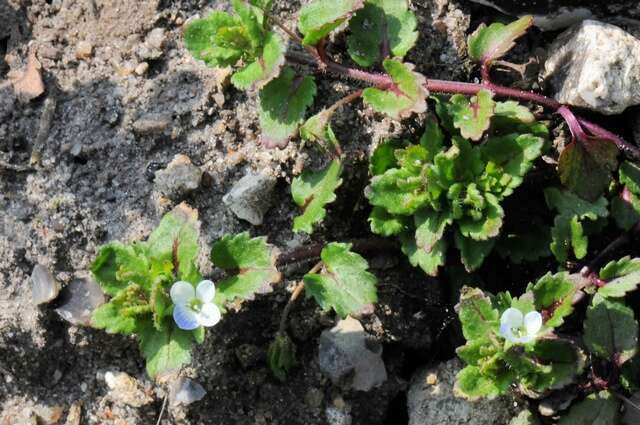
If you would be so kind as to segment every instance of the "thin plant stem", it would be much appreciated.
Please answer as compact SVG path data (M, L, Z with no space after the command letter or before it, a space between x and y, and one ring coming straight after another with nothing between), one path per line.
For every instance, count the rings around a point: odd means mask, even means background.
M278 330L278 334L285 335L286 333L287 320L292 307L295 302L299 297L302 293L304 289L304 282L300 281L294 289L282 313L280 321ZM320 261L311 268L308 273L316 273L320 270L323 265L323 261Z

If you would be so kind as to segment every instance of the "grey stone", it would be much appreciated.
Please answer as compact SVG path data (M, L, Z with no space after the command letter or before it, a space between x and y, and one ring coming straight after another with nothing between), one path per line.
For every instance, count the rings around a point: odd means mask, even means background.
M240 219L245 220L254 225L258 225L262 224L264 215L271 205L272 193L276 183L276 179L271 176L249 173L240 179L222 199L224 204Z
M154 400L150 396L143 391L137 380L124 372L114 371L107 371L104 376L105 382L109 389L109 395L112 400L134 407L140 407L149 403Z
M149 47L156 49L162 49L164 45L166 39L165 30L164 28L155 28L150 31L146 37L145 42Z
M197 166L193 165L190 159L186 155L177 154L165 169L156 172L154 181L156 190L163 195L175 200L179 200L193 191L199 188L202 180L202 172Z
M553 91L555 99L563 103L591 109L609 115L622 113L629 106L640 104L640 40L616 26L591 20L587 20L561 34L550 47L543 75Z
M158 135L163 133L169 126L171 122L171 118L169 115L163 114L150 113L142 116L133 123L133 129L136 134L143 136Z
M60 285L53 277L47 268L41 264L37 264L33 269L31 276L32 286L32 299L34 304L37 305L49 302L56 298L60 291Z
M485 425L506 424L517 413L514 409L512 399L502 397L491 400L483 400L472 402L457 397L454 393L455 376L462 367L462 363L457 358L441 364L433 368L424 368L416 372L412 378L407 396L409 425Z
M90 325L92 313L99 306L105 302L105 296L100 287L92 278L77 278L70 282L61 292L62 303L55 311L64 319L75 325L87 326Z
M180 377L169 386L169 403L172 408L181 404L186 406L202 399L206 394L206 390L197 382L188 378Z
M381 345L373 348L360 322L350 317L340 321L334 328L322 332L319 342L319 362L320 368L331 380L335 385L342 385L346 388L362 391L368 391L384 383L387 379L387 372L381 356L382 350Z

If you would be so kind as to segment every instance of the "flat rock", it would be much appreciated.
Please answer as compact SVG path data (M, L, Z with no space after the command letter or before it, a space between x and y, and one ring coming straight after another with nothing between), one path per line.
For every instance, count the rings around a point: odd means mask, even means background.
M387 372L381 356L382 352L382 347L371 342L359 321L349 317L340 321L334 328L322 332L319 342L319 365L323 373L329 377L334 384L342 385L346 388L362 391L368 391L384 383L387 379Z
M47 267L40 264L37 264L33 269L31 276L32 286L32 300L35 305L46 303L51 301L57 297L60 291L60 285L52 276Z
M554 98L560 102L590 109L608 115L619 114L632 105L640 104L640 40L616 26L596 21L587 20L561 34L550 47L543 75L554 93Z
M169 386L169 404L173 407L180 405L189 405L202 399L206 394L206 390L197 382L188 378L180 377Z
M254 225L261 225L263 221L264 215L271 205L273 190L276 184L276 178L266 175L249 173L240 179L223 198L223 202L237 217Z
M105 297L103 292L99 285L91 278L77 278L70 282L61 292L61 297L62 303L55 311L64 319L75 325L86 326L90 325L93 312L96 308L105 302Z
M506 424L515 414L512 399L501 397L494 400L483 400L472 402L456 397L453 392L455 381L455 376L462 367L461 361L456 358L441 364L433 368L424 368L416 372L412 378L407 396L409 425L487 425Z
M179 200L190 193L199 188L202 180L202 171L196 166L191 161L186 155L178 154L173 159L166 168L155 172L155 187L157 191L171 199L175 200Z
M151 113L140 116L133 124L133 129L136 134L143 136L159 135L165 132L171 123L171 117L166 114ZM133 67L131 72L135 72L135 67Z
M109 390L109 397L115 401L134 407L140 407L154 401L151 397L143 391L143 390L136 379L123 372L113 371L107 371L104 376L105 381Z

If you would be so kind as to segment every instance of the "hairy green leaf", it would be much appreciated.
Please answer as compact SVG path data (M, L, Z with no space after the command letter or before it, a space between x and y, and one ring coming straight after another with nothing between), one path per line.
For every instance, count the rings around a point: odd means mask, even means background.
M571 341L559 338L545 338L537 340L533 348L533 352L524 360L519 352L515 354L522 359L528 370L521 371L520 382L523 387L540 395L550 389L559 389L571 384L584 369L586 357L577 345Z
M468 44L469 55L472 60L479 62L488 64L505 55L515 44L515 40L525 34L528 29L533 25L533 16L527 15L507 25L500 23L494 23L488 26L481 24L475 32L469 37Z
M91 266L91 271L96 280L107 294L114 296L121 290L127 287L131 281L146 287L150 287L151 283L151 278L149 270L150 266L148 259L135 246L129 245L125 245L117 241L113 241L101 247L96 258Z
M426 80L424 76L413 71L414 65L390 59L386 59L383 63L384 68L393 81L393 86L387 89L383 89L370 87L363 90L363 100L377 112L384 113L395 119L400 120L408 117L415 113L420 113L426 111L426 97L428 93L425 87Z
M495 245L495 239L481 240L475 240L464 236L458 232L454 232L454 238L456 246L460 251L461 259L466 271L470 272L473 271L480 267Z
M393 215L389 213L382 207L373 207L372 211L369 217L369 221L371 226L371 232L384 236L390 236L397 235L408 230L411 226L411 222L408 216Z
M522 122L523 123L530 124L535 121L535 117L531 111L526 106L522 105L516 101L506 101L504 102L496 102L495 107L495 115L499 117L505 117Z
M303 209L303 214L294 218L293 230L296 232L304 232L310 234L313 232L313 226L323 220L326 214L326 205L336 200L335 192L342 182L341 176L342 166L340 161L334 160L326 167L318 171L311 171L305 170L300 176L293 179L291 186L291 191L294 202Z
M340 317L344 318L348 315L358 313L365 305L377 302L376 284L377 280L375 276L367 271L368 265L367 261L359 255L350 251L352 245L343 243L329 243L322 250L321 257L324 267L321 273L305 274L304 279L306 293L313 297L323 310L333 309Z
M297 76L291 68L284 68L279 77L270 81L260 92L259 107L258 113L262 132L260 139L262 144L269 148L286 146L290 138L296 134L299 125L303 122L306 110L311 104L316 94L316 86L312 77Z
M418 37L417 28L417 20L414 14L410 11L406 0L368 0L363 9L359 10L349 23L351 33L348 39L348 51L352 59L361 66L368 67L380 62L390 56L401 58L414 46Z
M248 232L235 235L226 235L221 239L213 244L211 254L211 260L215 266L230 272L238 271L236 275L225 279L216 285L216 303L221 304L225 301L237 298L248 300L253 299L256 293L267 293L272 291L271 284L279 281L282 278L275 265L279 250L268 244L265 237L251 238Z
M139 333L140 339L140 347L143 354L146 359L146 369L149 376L153 378L165 373L176 370L191 361L191 347L193 339L193 334L189 331L185 331L173 326L166 330L162 331L158 331L150 323L140 329Z
M445 240L441 239L434 244L430 251L427 251L418 247L417 245L415 236L413 232L404 232L399 234L402 252L407 256L412 266L419 267L427 274L431 276L436 276L438 272L438 268L445 263L446 250L447 246Z
M565 147L560 156L558 166L558 170L561 182L565 187L588 201L594 201L599 198L610 183L612 171L616 169L618 150L615 144L608 141L596 139L586 139L578 142L574 142Z
M420 139L420 145L427 151L427 161L432 162L437 154L444 149L444 134L435 117L430 114L425 121L425 130Z
M454 394L460 397L473 401L481 398L494 399L503 392L501 388L499 388L493 380L483 375L478 367L474 366L467 366L456 375L456 381L454 387Z
M389 212L393 214L409 215L415 213L428 199L428 195L424 190L422 180L404 169L393 168L387 171L382 175L373 177L370 184L366 189L365 194L372 205L383 207Z
M626 256L616 261L612 261L602 267L599 273L600 279L608 281L631 274L634 274L640 271L640 258L633 258Z
M463 287L460 296L460 300L455 308L462 326L462 331L464 336L467 341L483 338L495 332L499 326L499 312L493 306L490 298L480 289L467 287Z
M202 60L210 67L222 67L235 65L247 52L253 49L251 39L239 18L220 11L216 11L201 19L196 19L187 25L184 34L185 45L195 58Z
M273 32L269 32L266 36L260 57L256 60L235 73L231 78L232 84L239 89L243 90L254 89L260 89L272 80L277 77L281 69L285 62L285 55L284 57L285 48L282 40L279 35Z
M577 289L576 284L568 273L563 272L555 274L548 273L537 281L530 289L534 297L534 302L536 311L543 312L546 317L545 326L552 328L562 325L566 316L570 315L573 311L572 301Z
M452 96L448 108L453 120L454 127L459 130L463 137L478 142L489 128L495 109L495 103L492 98L493 94L490 90L482 89L474 96L469 99L468 97L458 94Z
M364 0L314 0L301 7L298 25L300 32L304 35L303 44L308 45L315 45L352 16L354 12L364 6Z
M300 128L300 137L305 140L319 143L329 150L334 151L338 150L340 145L331 126L331 120L336 108L327 108L309 118Z
M587 315L584 325L584 342L590 352L604 359L613 359L619 366L634 356L638 348L638 324L634 316L633 310L625 305L622 301L608 299L596 293L587 311Z
M421 209L414 215L416 230L415 238L417 247L427 252L431 252L436 243L442 239L445 229L452 221L451 215L444 212L439 212L429 209Z
M292 340L286 335L278 334L269 346L267 354L267 362L273 375L282 382L286 382L287 375L292 368L296 365L296 347Z
M557 425L610 425L618 423L619 413L619 402L610 391L601 391L589 395L582 401L572 406L568 414L562 417Z
M628 293L636 290L640 284L640 270L635 272L622 276L610 281L604 286L599 289L598 293L604 297L613 298L621 298L627 295Z
M395 168L398 166L397 160L395 155L395 151L406 146L405 142L400 140L392 139L378 145L371 156L369 163L369 171L372 176L383 175L388 169Z

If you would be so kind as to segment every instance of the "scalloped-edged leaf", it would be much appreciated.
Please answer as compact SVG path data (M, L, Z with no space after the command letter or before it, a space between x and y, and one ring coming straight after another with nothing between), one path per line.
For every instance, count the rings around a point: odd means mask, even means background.
M160 331L156 330L149 322L139 333L140 339L140 348L146 360L146 369L149 376L153 378L164 373L176 370L191 361L191 348L193 340L193 336L192 332L182 330L172 325L167 329Z
M427 106L426 101L426 97L428 93L425 87L426 80L425 77L418 73L413 71L414 65L390 59L386 59L383 63L384 68L393 81L393 86L386 89L375 88L371 87L367 88L363 91L363 100L377 112L384 113L395 119L400 120L410 116L414 113L420 113L426 111Z
M598 292L601 296L612 298L621 298L625 296L630 292L637 290L640 285L640 271L636 271L616 278L610 281L604 286L599 289ZM638 263L636 260L636 266Z
M361 66L368 67L380 62L390 56L401 58L414 46L418 38L417 25L417 20L414 14L410 11L406 0L368 0L363 9L359 10L349 23L350 34L348 40L348 51L352 59Z
M584 323L584 343L591 353L607 360L613 360L617 365L621 365L635 355L638 349L638 324L634 316L634 311L621 301L606 298L597 293L593 298L591 304L587 310L586 319Z
M152 262L165 263L171 263L174 267L173 271L178 279L196 284L200 281L201 276L198 270L197 263L200 249L199 242L200 223L198 219L198 211L189 207L186 203L181 203L168 213L164 215L158 227L151 233L146 244L148 251L148 255Z
M261 90L258 111L261 129L260 141L264 146L269 148L286 146L288 142L297 132L299 125L303 122L306 110L312 103L316 93L316 86L312 77L306 76L297 76L291 68L284 68L279 77L272 80Z
M342 166L340 161L334 160L324 168L318 171L305 170L301 175L293 179L291 186L291 191L294 202L303 209L303 213L294 218L293 228L294 232L304 232L310 234L313 232L313 226L323 220L326 214L326 205L336 200L335 192L342 182L341 176Z
M340 144L336 137L331 125L331 120L336 109L332 107L333 108L324 109L306 120L304 124L300 128L300 137L307 141L319 143L330 150L339 152L339 148Z
M618 260L609 262L600 269L599 276L601 280L609 281L634 273L640 272L640 258L632 258L629 256L625 256Z
M493 238L498 235L503 222L504 215L504 211L496 197L490 193L485 193L484 199L485 203L483 214L481 219L477 220L467 217L458 220L458 226L461 234L476 241L485 241Z
M235 65L246 53L252 49L252 42L238 17L221 11L215 11L206 17L194 20L187 25L184 34L185 46L196 59L203 60L209 67L222 67Z
M482 398L494 399L504 391L496 384L494 380L483 375L480 369L476 366L467 366L456 375L456 381L454 387L454 394L465 399L472 401L478 400Z
M373 177L370 184L365 190L365 194L372 205L383 207L389 212L393 214L409 215L414 213L423 205L427 202L428 197L421 179L413 175L405 169L401 169L393 168L378 176Z
M448 108L453 120L453 126L458 129L463 137L478 142L489 128L495 109L495 103L493 99L493 92L482 88L476 95L470 98L463 95L456 94L451 97Z
M468 52L471 59L477 62L484 63L489 63L504 56L515 44L515 40L525 34L528 29L533 25L533 16L527 15L507 25L500 23L494 23L488 26L481 24L474 33L469 36L468 43Z
M535 310L543 313L545 326L552 328L562 325L566 316L570 315L573 311L572 301L577 289L576 284L568 273L564 272L555 274L548 273L537 281L530 289L534 298Z
M227 278L216 284L216 302L221 304L228 300L236 299L251 300L257 294L272 292L272 284L280 281L281 275L278 271L275 264L279 251L273 246L268 244L265 237L251 238L247 231L236 235L226 235L221 239L213 244L211 254L211 260L213 265L229 272L238 272L233 276Z
M516 101L505 101L503 102L496 102L495 107L495 116L507 117L508 118L519 121L523 123L530 124L535 121L535 117L531 111L526 106L522 105Z
M420 209L414 216L416 231L415 235L416 241L416 245L421 249L427 252L431 252L436 243L441 239L447 226L451 224L453 220L450 213L446 212L440 212L430 209Z
M498 329L499 323L499 311L495 309L490 299L482 290L465 286L461 290L459 303L454 307L457 313L462 326L462 331L464 336L467 341L471 341L477 339L482 339L493 333Z
M559 420L558 425L610 425L618 423L620 403L612 393L608 391L601 391L598 393L594 393L587 396L584 400L577 403L572 406L568 413Z
M321 259L323 263L323 269L320 273L306 274L304 278L305 290L308 295L313 297L322 309L326 311L332 309L342 318L359 312L367 305L377 302L376 277L368 271L368 262L359 255L351 251L351 244L341 243L328 243L321 252Z
M446 257L446 244L445 239L441 239L434 244L429 252L418 247L416 241L414 232L404 232L398 235L401 242L401 250L408 258L411 265L415 267L419 267L427 274L431 276L437 276L439 267L444 265Z
M571 384L584 369L586 357L578 345L569 340L560 338L540 338L536 342L531 353L527 357L527 362L530 362L529 373L524 371L521 383L524 388L539 394L551 389L559 389ZM517 351L515 356L521 356Z
M594 201L600 197L611 181L612 173L617 168L617 160L618 150L615 144L605 140L593 139L589 138L578 142L573 142L566 146L560 156L558 164L558 171L562 184L568 189L587 200Z
M273 32L269 32L266 36L260 57L237 72L231 78L231 83L240 90L259 89L263 87L272 80L277 77L281 69L285 62L285 49L284 44L280 36Z
M411 219L407 216L393 215L389 213L382 207L373 207L369 219L371 230L373 233L388 237L389 236L397 235L408 230L411 226Z
M231 0L232 7L238 15L247 35L249 38L253 47L258 48L263 45L265 33L262 22L263 18L262 13L258 8L252 7L252 5L245 0Z
M142 314L150 312L150 307L144 298L144 291L137 285L131 285L122 290L108 302L98 307L93 313L91 321L92 326L99 329L104 329L108 333L118 333L128 335L138 332L140 330L141 320L140 314L131 314L141 312Z
M587 220L592 221L608 216L607 200L603 197L592 203L580 198L571 192L548 187L545 191L545 198L549 207L558 211L558 215L554 218L554 226L552 230L552 241L550 248L558 261L563 262L567 260L570 248L577 259L584 258L587 252L588 244L588 238L584 231L582 223Z
M406 142L398 139L392 139L379 144L374 151L369 161L369 171L372 176L382 175L389 169L398 167L398 163L395 155L395 151L406 146Z
M481 266L485 259L490 253L495 245L496 239L482 240L476 240L463 236L458 232L454 233L455 244L460 252L462 262L465 268L469 272L473 271Z
M96 280L107 294L114 296L121 290L127 287L130 281L134 281L143 286L147 287L151 287L151 278L149 270L150 265L148 259L131 245L125 245L117 241L113 241L101 247L96 258L91 266L91 271Z
M444 149L444 134L435 116L431 114L425 119L425 130L419 141L421 146L427 151L427 161L433 161L436 155Z
M308 45L315 45L352 16L354 12L364 6L364 0L313 0L301 8L299 17L298 26L300 32L304 35L303 44Z
M638 164L629 162L630 161L624 161L621 165L618 171L619 173L619 179L620 183L626 186L633 194L640 195L640 167Z

